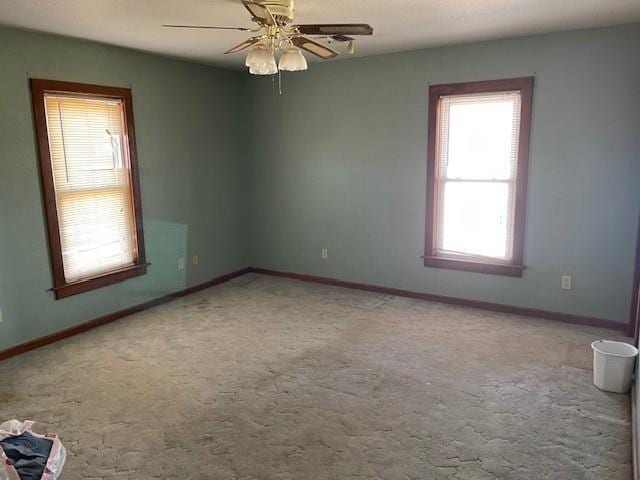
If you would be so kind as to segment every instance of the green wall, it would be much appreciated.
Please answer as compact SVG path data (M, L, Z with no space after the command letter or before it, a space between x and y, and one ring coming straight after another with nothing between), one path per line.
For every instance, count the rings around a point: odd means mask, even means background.
M253 178L254 203L252 265L444 295L515 305L626 322L629 312L635 236L640 200L638 185L640 173L640 24L628 26L544 35L311 65L308 72L283 75L285 94L274 99L270 79L252 78L252 101L256 109ZM430 84L529 76L536 76L525 250L526 271L522 279L427 268L422 263L425 224L427 124L427 89ZM560 276L566 273L574 274L574 291L560 290ZM321 260L321 248L329 248L329 260Z
M307 73L284 74L284 96L274 95L272 80L82 41L0 27L0 309L0 350L250 265L432 293L626 321L629 307L640 178L640 24L482 43L312 65ZM32 77L133 87L147 254L152 265L147 276L59 301L53 299L39 180L28 81ZM526 271L523 279L424 268L419 257L423 254L426 168L427 90L429 84L500 78L536 75L526 240ZM199 254L201 264L178 271L177 258ZM574 274L574 291L560 291L560 275ZM329 248L329 260L320 260L320 248Z
M244 217L247 206L243 180L247 173L245 136L241 127L245 117L243 93L247 85L245 75L88 42L10 29L0 28L0 307L4 316L0 328L0 351L8 347L208 280L216 276L248 266L244 241L247 236ZM28 78L34 77L117 86L132 86L133 92L147 256L152 264L147 275L113 286L58 301L47 291L52 285L43 216ZM193 253L200 256L199 266L180 271L177 267L178 257L190 258Z

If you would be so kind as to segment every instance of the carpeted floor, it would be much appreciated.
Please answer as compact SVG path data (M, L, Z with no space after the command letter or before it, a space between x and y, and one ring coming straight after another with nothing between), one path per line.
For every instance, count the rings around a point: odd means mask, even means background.
M602 393L591 385L591 340L616 335L608 331L292 281L253 274L38 350L0 363L0 419L25 418L41 421L44 429L59 433L70 454L62 479L144 479L325 480L373 479L396 480L479 479L628 480L631 474L629 397Z

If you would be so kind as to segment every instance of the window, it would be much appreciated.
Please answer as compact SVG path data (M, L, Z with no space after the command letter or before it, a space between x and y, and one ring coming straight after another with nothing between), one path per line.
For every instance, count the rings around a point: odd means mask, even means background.
M59 299L112 284L146 273L146 269L133 123L131 91L127 89L32 79L31 84L50 246L55 296Z
M425 266L516 276L522 276L525 210L533 78L514 79L431 86L429 96L428 202Z

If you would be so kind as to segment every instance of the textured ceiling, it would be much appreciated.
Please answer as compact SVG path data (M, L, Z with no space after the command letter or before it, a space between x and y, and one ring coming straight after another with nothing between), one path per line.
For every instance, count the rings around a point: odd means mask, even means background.
M357 55L361 56L512 36L640 21L640 0L296 0L296 23L329 23L368 22L376 29L375 37L364 37L359 41ZM230 26L252 26L248 14L238 0L0 0L0 24L66 35L178 57L221 66L241 67L243 55L224 56L223 52L249 36L243 32L178 30L161 28L162 23L203 24Z

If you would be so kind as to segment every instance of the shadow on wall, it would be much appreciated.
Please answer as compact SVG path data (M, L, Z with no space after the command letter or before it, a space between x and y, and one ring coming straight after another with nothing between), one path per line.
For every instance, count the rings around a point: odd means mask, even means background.
M128 282L127 297L124 302L128 305L145 302L150 298L160 297L170 292L186 289L186 275L188 236L188 228L186 224L158 221L144 221L146 257L150 264L147 274L136 278ZM181 258L183 263L178 264Z
M162 221L144 221L146 259L150 264L146 274L114 285L88 292L55 302L51 301L53 294L43 288L39 295L34 298L26 299L12 294L11 285L7 284L5 277L0 278L0 310L3 320L0 324L0 351L33 338L42 337L89 320L145 303L186 288L187 280L187 264L186 260L189 232L188 225ZM50 276L46 275L41 283L47 289L50 285Z

